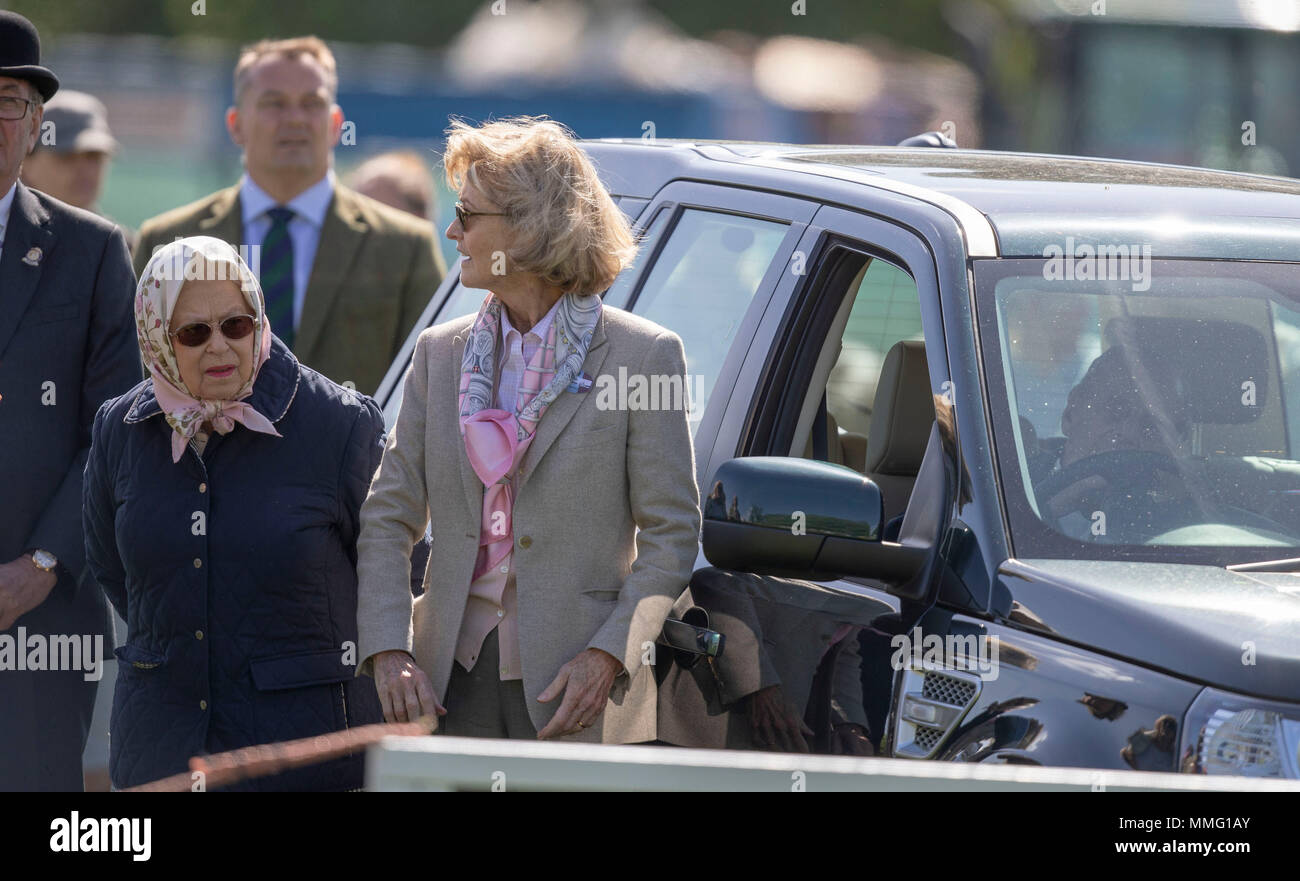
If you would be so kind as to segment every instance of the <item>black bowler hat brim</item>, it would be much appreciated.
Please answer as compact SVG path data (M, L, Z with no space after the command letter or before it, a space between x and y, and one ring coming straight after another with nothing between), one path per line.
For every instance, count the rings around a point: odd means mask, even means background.
M56 75L47 68L37 65L19 65L15 66L0 66L0 76L27 80L33 83L44 100L48 101L59 89L59 81Z

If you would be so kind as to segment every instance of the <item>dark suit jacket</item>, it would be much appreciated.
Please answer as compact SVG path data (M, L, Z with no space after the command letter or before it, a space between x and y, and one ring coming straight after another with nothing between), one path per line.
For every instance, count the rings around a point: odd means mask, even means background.
M414 324L439 286L446 271L429 224L337 184L321 233L292 350L300 361L339 383L352 382L361 393L374 394ZM152 219L142 225L134 254L136 273L142 273L155 249L180 237L208 234L237 246L262 244L244 241L238 184Z
M83 470L89 452L92 422L101 403L138 383L142 375L133 319L134 278L123 234L112 223L17 184L0 261L0 562L9 562L35 546L57 555L62 569L58 583L44 603L22 616L6 634L16 639L21 626L30 640L34 634L101 635L107 650L112 648L112 630L104 597L91 578L83 578L85 554L81 510ZM51 774L68 775L53 788L80 788L80 750L71 771L49 756L75 748L75 736L84 744L85 726L77 733L77 715L69 703L81 700L63 692L89 686L92 703L94 685L81 675L0 671L0 789L48 787Z

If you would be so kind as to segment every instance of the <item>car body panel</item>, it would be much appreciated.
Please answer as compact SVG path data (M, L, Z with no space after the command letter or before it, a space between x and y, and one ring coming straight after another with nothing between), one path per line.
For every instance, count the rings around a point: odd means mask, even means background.
M938 750L939 760L1177 771L1177 731L1200 688L1177 677L1008 626L960 618L954 620L955 629L974 628L996 639L999 646L997 676L983 680L979 700Z
M998 571L1015 602L1041 623L1043 633L1117 657L1140 659L1152 668L1171 671L1191 681L1211 684L1243 694L1293 701L1300 699L1300 575L1277 573L1238 573L1212 566L1159 563L1079 560L1007 560Z

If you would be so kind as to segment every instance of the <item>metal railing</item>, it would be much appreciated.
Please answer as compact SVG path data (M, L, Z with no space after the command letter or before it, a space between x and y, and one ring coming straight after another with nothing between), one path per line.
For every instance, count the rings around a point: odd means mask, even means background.
M366 789L376 791L907 791L1300 791L1300 781L1208 776L1122 770L949 763L895 759L691 749L662 746L621 746L432 736L385 738L370 747L367 754Z

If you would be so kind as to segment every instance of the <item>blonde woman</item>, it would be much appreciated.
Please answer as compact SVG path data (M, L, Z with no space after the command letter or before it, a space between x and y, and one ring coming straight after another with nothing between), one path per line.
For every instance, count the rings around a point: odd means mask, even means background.
M478 312L428 329L419 336L396 425L363 509L359 554L359 653L362 671L372 671L387 719L441 718L440 729L451 735L631 742L655 740L657 711L652 647L669 609L689 578L696 557L700 518L691 439L684 410L602 410L592 389L600 375L685 375L681 339L659 326L602 303L599 296L636 252L628 225L570 132L551 120L526 118L451 127L444 161L448 183L458 194L455 219L445 232L461 253L461 284L488 291ZM411 600L408 556L431 518L433 540L423 597Z

